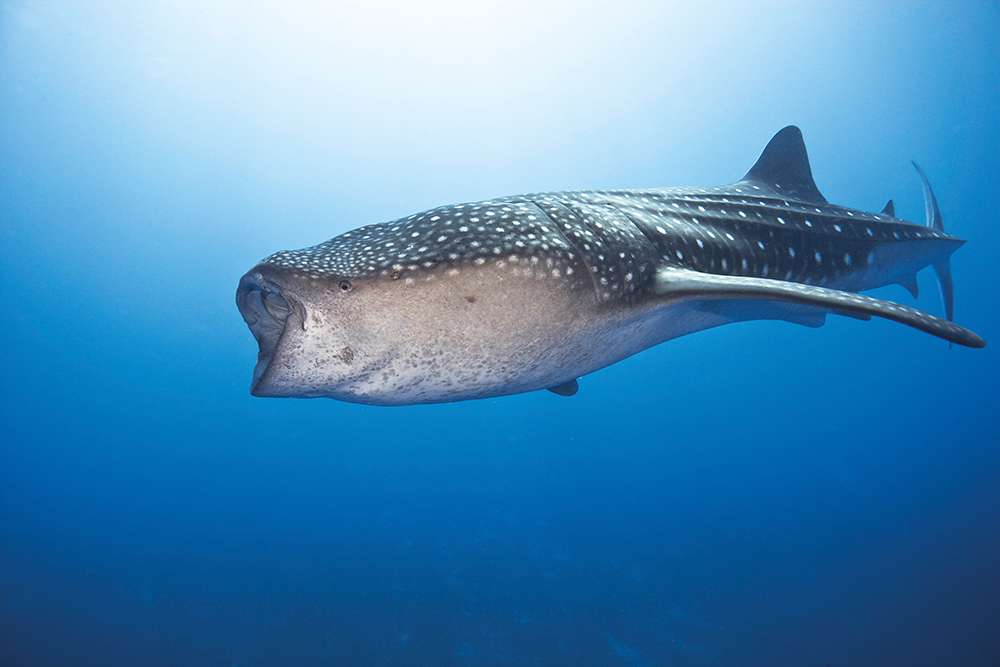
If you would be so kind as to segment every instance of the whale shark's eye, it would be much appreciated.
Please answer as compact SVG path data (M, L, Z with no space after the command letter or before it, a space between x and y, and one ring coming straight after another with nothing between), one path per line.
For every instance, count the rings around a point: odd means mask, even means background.
M343 292L347 292L351 290L353 286L352 285L351 281L347 280L340 280L338 284L338 288Z

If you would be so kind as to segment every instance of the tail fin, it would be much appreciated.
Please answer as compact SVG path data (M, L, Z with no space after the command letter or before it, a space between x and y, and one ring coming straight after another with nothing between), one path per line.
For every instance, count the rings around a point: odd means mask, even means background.
M921 180L925 202L926 225L940 232L944 231L943 222L937 201L925 172L916 162L912 162ZM953 320L954 308L953 282L950 267L950 261L946 258L933 267L937 275L941 294L945 309L947 320Z

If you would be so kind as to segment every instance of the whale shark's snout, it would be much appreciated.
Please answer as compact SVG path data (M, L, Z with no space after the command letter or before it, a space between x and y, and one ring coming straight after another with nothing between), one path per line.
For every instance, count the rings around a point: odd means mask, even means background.
M284 286L279 272L270 267L259 265L242 277L237 290L236 301L241 314L258 343L258 359L252 375L251 394L258 396L271 396L282 395L273 384L273 367L281 341L292 319L298 317L301 322L302 314L295 311L302 310L297 301Z

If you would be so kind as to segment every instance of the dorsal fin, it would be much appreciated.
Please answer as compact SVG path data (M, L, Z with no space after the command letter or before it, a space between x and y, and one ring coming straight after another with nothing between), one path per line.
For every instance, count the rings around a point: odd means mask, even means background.
M895 210L894 203L892 199L887 201L884 207L881 211L881 214L886 215L890 217L895 217Z
M781 130L771 139L754 165L741 180L764 184L777 191L802 200L818 203L826 203L826 200L818 190L812 176L807 154L801 132L797 126L787 126Z

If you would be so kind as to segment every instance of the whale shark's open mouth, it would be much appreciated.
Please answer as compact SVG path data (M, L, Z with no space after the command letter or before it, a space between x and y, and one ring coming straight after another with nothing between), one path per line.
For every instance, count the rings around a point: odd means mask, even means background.
M258 343L259 350L251 385L251 393L256 395L274 357L280 340L293 309L293 303L288 300L277 285L263 277L260 273L252 271L241 279L237 292L237 305L243 317Z

